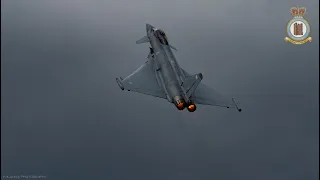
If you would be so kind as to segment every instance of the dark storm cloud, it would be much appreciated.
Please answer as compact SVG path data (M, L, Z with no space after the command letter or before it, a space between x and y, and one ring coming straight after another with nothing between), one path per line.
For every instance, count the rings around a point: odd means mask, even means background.
M1 0L1 100L3 175L45 175L50 179L220 179L284 180L316 179L318 175L319 159L318 99L319 47L319 1L309 0L302 2L293 0L279 1L254 0L228 1L102 1L75 1ZM202 106L195 113L179 112L165 100L121 91L115 81L115 77L128 75L145 61L148 51L148 44L136 45L135 41L145 35L145 22L167 31L171 43L178 48L176 56L181 66L191 73L203 72L204 82L224 94L236 97L244 110L241 114L234 110ZM299 46L283 42L286 24L291 17L289 9L296 4L307 7L307 18L311 25L313 42Z

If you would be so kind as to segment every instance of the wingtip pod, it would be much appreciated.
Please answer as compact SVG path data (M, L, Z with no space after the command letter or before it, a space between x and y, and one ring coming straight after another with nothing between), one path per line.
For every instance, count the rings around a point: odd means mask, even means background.
M119 87L120 87L121 90L124 90L124 85L123 87L122 81L121 83L122 79L120 76L121 82L118 78L116 78L116 82L117 82Z
M242 112L242 109L238 107L237 103L236 103L234 98L232 98L232 100L235 106L239 112Z
M199 73L199 76L202 81L203 77L202 73Z

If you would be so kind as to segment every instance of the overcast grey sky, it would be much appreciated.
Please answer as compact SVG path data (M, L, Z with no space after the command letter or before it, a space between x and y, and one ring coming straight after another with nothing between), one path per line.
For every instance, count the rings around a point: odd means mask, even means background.
M128 179L151 180L210 180L214 179L225 180L243 179L250 180L318 180L319 156L319 75L319 0L232 0L226 1L156 0L46 0L1 0L1 131L2 175L43 175L52 180L71 180L103 179L118 180ZM203 82L225 95L232 96L240 101L243 112L229 109L199 105L197 111L193 113L179 111L165 100L120 90L114 78L121 76L125 77L145 62L149 50L147 44L136 45L135 41L145 35L145 22L167 31L170 43L179 49L175 54L178 61L183 68L191 73L204 73ZM295 45L284 42L286 23L291 19L290 8L299 4L307 8L306 19L310 22L313 42L302 45Z

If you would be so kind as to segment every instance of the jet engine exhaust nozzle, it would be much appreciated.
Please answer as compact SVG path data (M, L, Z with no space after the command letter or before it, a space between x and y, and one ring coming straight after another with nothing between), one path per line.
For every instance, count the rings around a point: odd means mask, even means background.
M186 106L182 103L180 103L176 105L179 110L183 110L185 107Z
M190 106L189 104L187 108L189 112L194 112L196 109L196 105L194 104L190 104Z
M184 104L186 104L183 98L179 96L176 96L174 99L176 107L178 108L176 109L183 110L184 109L186 105Z

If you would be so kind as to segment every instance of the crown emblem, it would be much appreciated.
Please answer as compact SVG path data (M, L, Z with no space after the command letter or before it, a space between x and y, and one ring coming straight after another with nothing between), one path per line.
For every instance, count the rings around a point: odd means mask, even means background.
M290 10L292 15L295 16L301 17L305 14L306 10L306 8L304 7L292 7Z
M293 16L293 17L287 24L287 29L286 27L288 37L285 37L284 40L285 42L289 42L288 41L294 44L303 44L307 42L311 42L312 40L313 39L309 36L310 34L310 25L308 21L302 16L304 16L306 12L306 8L297 6L298 7L292 7L290 10L290 11Z

